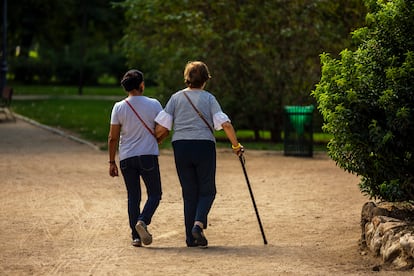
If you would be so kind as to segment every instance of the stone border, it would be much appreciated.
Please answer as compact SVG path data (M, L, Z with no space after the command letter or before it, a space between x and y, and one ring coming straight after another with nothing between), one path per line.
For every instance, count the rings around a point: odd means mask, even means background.
M392 270L414 270L414 204L407 202L401 202L395 203L387 202L383 202L376 204L373 202L368 202L363 205L361 216L361 228L362 232L360 242L362 254L366 248L376 257L380 257L382 262L380 266L373 269L378 271L382 268Z

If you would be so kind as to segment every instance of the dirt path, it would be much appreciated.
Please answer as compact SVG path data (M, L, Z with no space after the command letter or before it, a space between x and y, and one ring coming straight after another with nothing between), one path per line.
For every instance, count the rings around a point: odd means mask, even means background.
M18 120L17 123L0 123L0 275L136 275L144 273L150 275L356 275L374 274L371 269L377 262L368 256L361 256L358 249L360 210L366 200L357 189L358 178L340 170L325 154L318 153L312 158L284 157L281 152L246 151L246 166L269 245L264 245L239 161L229 150L219 150L217 178L218 194L210 215L209 227L206 232L210 247L205 250L185 247L181 194L171 151L162 151L160 161L163 186L163 199L150 227L155 242L147 248L136 248L131 246L127 219L125 187L121 178L109 178L107 170L107 154ZM390 272L381 272L374 275L390 275Z

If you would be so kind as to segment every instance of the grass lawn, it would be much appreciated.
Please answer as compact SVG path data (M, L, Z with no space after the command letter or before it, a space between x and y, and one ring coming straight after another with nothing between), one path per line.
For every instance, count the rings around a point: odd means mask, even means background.
M58 96L79 95L78 88L74 86L70 86L36 85L15 85L11 84L14 90L14 95L41 95ZM121 87L119 86L113 86L91 87L87 86L82 88L82 95L99 95L108 96L121 95L125 95ZM154 89L148 88L146 91L156 90Z
M48 99L46 100L15 100L12 105L13 111L17 113L46 125L62 129L65 129L78 134L83 138L90 141L97 142L99 145L106 142L108 136L110 115L114 102L109 100L75 99Z
M51 86L12 86L15 90L15 95L47 95L51 97L47 99L18 99L14 99L12 103L12 110L17 113L46 125L66 130L76 134L82 138L97 144L101 149L106 149L106 145L109 128L111 110L116 100L112 98L108 99L104 98L100 99L77 96L78 92L76 87L71 87L61 86L57 87ZM272 143L268 140L257 142L252 142L253 135L253 131L247 130L238 130L237 135L242 144L247 148L262 150L283 150L283 143ZM126 95L120 87L88 87L83 90L83 95L100 96L119 96L119 100L126 96ZM314 150L326 150L326 144L330 137L326 134L320 133L314 133L314 139L315 143ZM223 131L215 132L218 147L230 147L229 143ZM156 88L150 87L146 87L145 94L149 96L156 94ZM171 145L167 139L161 146L161 148L170 148ZM266 139L270 138L269 132L263 131L260 135Z

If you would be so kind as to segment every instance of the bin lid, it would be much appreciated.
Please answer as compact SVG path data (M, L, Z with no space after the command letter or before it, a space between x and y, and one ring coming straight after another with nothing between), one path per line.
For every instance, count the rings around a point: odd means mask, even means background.
M313 113L314 107L313 105L308 105L310 106L285 106L284 108L287 113Z
M285 106L285 110L287 115L288 115L290 123L292 124L298 135L303 135L304 133L305 125L308 124L312 121L312 116L309 115L313 113L314 108L313 104L308 106Z

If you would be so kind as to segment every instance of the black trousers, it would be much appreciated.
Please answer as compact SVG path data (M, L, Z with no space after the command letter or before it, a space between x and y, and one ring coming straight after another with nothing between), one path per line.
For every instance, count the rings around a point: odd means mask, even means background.
M204 140L179 140L172 143L173 146L176 168L182 189L182 194L184 202L184 211L186 235L186 241L188 245L194 242L191 231L195 221L201 221L206 229L207 225L207 218L216 194L216 184L215 180L216 168L216 150L214 141Z
M128 197L128 208L129 222L133 239L140 237L135 229L135 226L138 220L143 220L148 226L151 222L151 220L160 202L162 194L161 183L158 159L158 156L154 155L143 155L141 156L137 156L125 159L120 162L120 166L126 186ZM146 187L147 197L143 210L140 213L141 192L140 177L142 178Z

